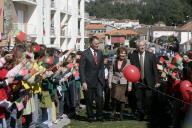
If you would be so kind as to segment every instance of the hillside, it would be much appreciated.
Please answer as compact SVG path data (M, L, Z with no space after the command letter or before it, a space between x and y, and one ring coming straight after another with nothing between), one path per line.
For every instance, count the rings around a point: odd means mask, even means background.
M91 16L95 16L99 18L106 18L127 19L139 19L141 23L150 24L152 24L159 21L163 21L164 22L168 25L176 25L181 24L190 19L192 19L192 0L96 0L88 3L86 3L86 10Z

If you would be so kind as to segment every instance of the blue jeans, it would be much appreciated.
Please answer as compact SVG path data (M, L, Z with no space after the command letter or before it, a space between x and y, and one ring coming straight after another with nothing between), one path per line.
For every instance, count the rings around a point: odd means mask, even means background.
M41 111L40 113L40 108L39 103L38 94L35 94L33 98L34 98L35 110L32 114L32 122L35 123L39 123L40 121L41 113L40 115Z
M7 128L7 126L6 119L4 118L2 119L0 119L0 128Z
M42 108L42 122L46 122L51 123L52 121L52 115L51 108Z

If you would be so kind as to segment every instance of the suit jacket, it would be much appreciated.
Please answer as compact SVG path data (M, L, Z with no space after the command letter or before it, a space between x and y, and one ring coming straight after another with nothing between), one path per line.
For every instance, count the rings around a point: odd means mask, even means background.
M112 78L111 82L115 84L128 84L128 82L126 78L124 76L122 70L123 72L124 67L128 64L130 64L130 60L128 59L123 61L122 66L121 64L121 68L119 71L118 66L117 60L118 61L117 59L114 61L112 74Z
M155 85L158 81L158 77L157 64L156 62L155 55L147 51L145 51L144 66L144 80L147 85L147 86L154 87ZM140 69L140 65L139 56L137 51L134 51L131 55L130 57L130 61L132 65L134 65Z
M83 52L80 60L80 65L79 69L80 73L80 78L82 83L85 82L87 83L89 89L90 88L96 88L97 83L100 82L104 87L105 82L103 81L105 81L104 72L104 60L102 52L99 50L97 50L97 56L98 64L96 64L94 60L93 55L90 48L89 48Z

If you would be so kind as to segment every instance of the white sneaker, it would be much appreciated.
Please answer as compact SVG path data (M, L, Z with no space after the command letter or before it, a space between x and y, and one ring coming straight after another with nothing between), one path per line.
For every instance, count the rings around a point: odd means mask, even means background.
M71 122L72 121L68 118L64 118L61 120L64 126L69 125Z
M58 123L58 118L57 120L52 123L56 124Z
M62 116L63 118L67 118L69 117L65 114L63 114Z
M52 122L49 122L48 125L49 128L51 128L53 126Z

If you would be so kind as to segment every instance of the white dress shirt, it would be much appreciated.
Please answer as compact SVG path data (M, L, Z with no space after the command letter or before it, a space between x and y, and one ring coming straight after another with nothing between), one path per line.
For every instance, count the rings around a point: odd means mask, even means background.
M94 51L97 57L97 52L95 52L95 50L90 47L90 51L91 50L93 57L94 55Z

